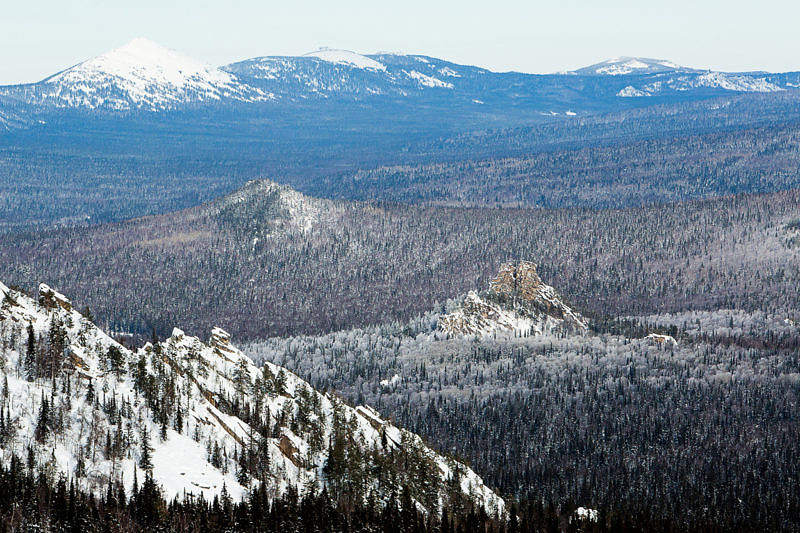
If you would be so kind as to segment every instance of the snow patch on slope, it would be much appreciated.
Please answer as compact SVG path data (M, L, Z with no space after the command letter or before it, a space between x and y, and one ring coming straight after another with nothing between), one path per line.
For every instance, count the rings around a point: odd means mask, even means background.
M363 55L350 51L324 48L317 51L305 54L301 57L314 57L332 63L349 65L360 69L380 71L386 71L386 66L381 63Z
M640 97L653 96L648 92L637 89L634 87L629 85L619 91L615 96L622 97Z
M445 82L437 78L426 75L414 70L410 71L403 70L403 73L415 80L422 86L430 88L442 88L453 89L453 83Z

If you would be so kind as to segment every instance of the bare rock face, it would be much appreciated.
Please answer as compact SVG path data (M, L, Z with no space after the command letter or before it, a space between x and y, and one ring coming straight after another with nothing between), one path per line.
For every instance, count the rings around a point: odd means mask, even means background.
M211 334L209 345L219 350L224 351L233 351L230 341L232 340L230 334L220 328L216 327L212 329Z
M579 332L587 330L585 319L568 307L552 287L542 282L536 270L536 265L528 261L503 263L500 268L496 277L490 281L488 290L482 293L471 291L464 299L458 311L439 317L439 329L444 332L454 334L473 334L484 335L493 334L499 331L513 331L524 335L539 334L556 329L566 329Z
M47 284L40 284L39 289L39 303L44 307L51 309L59 307L68 312L72 310L72 305L70 300L60 293L52 289Z
M506 299L511 300L516 297L525 300L532 301L536 299L543 284L536 270L536 264L528 261L521 261L517 263L505 263L501 266L497 276L489 282L489 291L495 294L498 299Z

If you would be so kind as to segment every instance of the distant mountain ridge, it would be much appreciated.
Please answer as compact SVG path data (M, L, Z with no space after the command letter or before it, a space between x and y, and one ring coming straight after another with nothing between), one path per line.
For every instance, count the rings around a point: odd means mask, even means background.
M378 98L436 102L440 105L491 106L511 103L533 105L542 116L590 114L602 101L605 109L613 109L620 98L662 95L684 99L736 92L772 92L800 87L800 73L723 73L686 68L669 61L630 57L616 58L563 74L538 75L513 72L501 73L421 55L384 54L364 55L350 51L324 48L301 56L263 56L237 62L216 68L144 39L135 39L121 47L68 68L37 83L0 87L0 110L13 105L26 108L29 113L45 109L72 108L121 112L138 110L161 111L197 106L273 105L283 102L308 102L316 100L371 101Z
M75 66L38 83L0 87L0 156L5 171L0 174L0 228L52 223L65 224L117 220L193 206L229 192L251 179L270 177L318 197L356 199L398 199L459 205L476 203L461 184L446 189L426 182L435 175L418 175L412 184L394 179L395 171L353 183L351 173L387 166L527 156L532 153L667 138L797 122L800 73L721 73L698 71L671 71L612 75L500 73L425 56L383 53L366 56L349 51L325 49L300 57L261 57L214 68L143 40ZM586 203L581 191L555 183L543 191L525 187L515 198L503 195L479 197L477 203L545 205ZM725 188L725 192L774 190L760 176ZM726 182L730 173L725 169L724 178L685 183L690 196L703 196L706 185ZM549 163L540 175L563 181L574 174L560 174L561 163ZM627 172L607 174L595 184L635 179ZM627 188L621 204L630 205L630 195L639 195L640 187ZM490 189L506 178L496 176L484 182ZM773 179L788 184L795 173ZM670 188L658 198L674 197Z

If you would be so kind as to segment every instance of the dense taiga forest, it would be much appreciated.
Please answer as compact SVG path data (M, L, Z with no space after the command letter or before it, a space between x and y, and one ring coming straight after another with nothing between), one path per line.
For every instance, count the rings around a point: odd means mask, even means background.
M336 388L352 401L370 403L426 437L435 445L464 457L485 479L508 495L568 508L572 505L622 510L669 522L677 530L698 531L711 522L717 530L800 530L800 472L796 466L800 455L800 427L795 416L800 380L800 328L783 316L717 311L655 316L621 322L597 322L591 335L525 337L510 333L488 337L449 337L433 330L437 317L432 314L401 327L379 327L341 332L320 337L299 337L255 342L246 349L252 356L287 366L319 387ZM660 342L643 334L656 330L674 334L678 343Z
M425 437L438 448L460 456L519 508L532 528L565 527L577 506L603 510L605 528L615 516L649 530L798 530L798 424L792 414L797 404L800 340L797 293L800 216L797 191L622 209L523 209L455 208L317 200L270 182L253 182L231 195L186 211L108 225L16 234L2 244L2 277L28 288L40 279L83 297L76 301L120 332L166 331L177 323L202 336L214 324L233 330L238 337L260 339L274 335L323 334L256 341L246 349L252 357L285 365L320 389L337 389L351 402L369 404ZM484 287L502 260L522 257L538 260L542 280L555 286L574 307L592 318L592 331L583 335L452 337L435 330L439 314L451 311L465 291ZM675 336L676 343L645 337L652 331Z
M153 327L163 335L176 325L203 336L214 326L221 326L239 339L279 335L310 334L410 319L487 282L502 261L522 258L537 261L542 280L558 289L575 308L590 315L618 316L720 308L789 312L798 308L800 236L797 191L760 195L742 195L705 201L626 209L500 209L450 208L322 201L308 198L284 188L260 181L216 202L181 212L108 225L9 234L0 241L0 279L31 290L43 281L75 297L79 307L89 306L96 317L116 331L148 334Z
M655 519L648 513L598 510L594 520L574 507L558 509L553 505L525 501L513 506L508 524L501 524L476 510L462 513L444 513L440 516L424 515L418 511L405 493L381 510L371 506L358 506L346 511L334 503L326 493L301 497L293 492L284 498L273 498L259 490L242 502L234 502L230 497L216 498L211 501L190 498L166 500L150 478L144 479L142 485L129 495L114 485L100 498L82 492L62 479L54 484L26 468L19 458L14 457L8 467L0 466L0 531L39 530L78 532L131 531L172 531L207 533L236 531L278 533L290 531L340 533L507 533L530 532L553 533L648 532L665 533L679 529L672 521ZM707 521L694 531L720 531L726 526ZM758 524L742 527L738 531L758 531Z
M766 192L796 188L800 185L797 146L800 136L797 124L780 127L759 128L720 133L644 140L629 143L551 151L517 157L470 160L414 166L389 166L321 180L328 186L318 186L326 196L449 205L491 205L516 207L535 206L548 208L578 206L601 207L625 207L633 205L661 204L688 199L708 198L744 192Z

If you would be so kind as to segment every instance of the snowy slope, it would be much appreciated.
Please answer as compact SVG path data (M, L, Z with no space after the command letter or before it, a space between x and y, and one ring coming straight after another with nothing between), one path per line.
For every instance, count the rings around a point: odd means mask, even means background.
M153 110L165 109L190 102L218 101L222 99L253 101L270 99L270 95L242 84L231 74L210 66L145 39L135 39L125 45L99 56L81 63L46 79L38 85L40 91L39 98L55 101L59 105L69 107L106 108L122 110L141 108Z
M0 109L0 131L4 130L8 131L19 128L25 124L25 121L12 112Z
M229 334L216 328L207 344L176 329L168 339L133 351L121 346L74 309L68 299L42 284L37 301L0 283L0 381L6 384L0 407L8 416L10 431L2 431L0 457L7 462L13 453L26 458L29 446L35 453L35 462L43 472L71 477L80 487L97 492L105 490L110 480L118 480L130 491L136 478L141 482L148 470L169 498L186 493L203 494L207 499L225 490L236 499L258 484L266 484L271 494L283 494L290 486L301 492L346 486L332 457L358 457L360 462L348 462L348 473L357 470L364 476L358 496L383 500L406 484L420 507L435 512L456 493L493 513L504 513L504 504L469 467L431 451L419 437L395 426L368 407L349 407L330 394L321 394L289 371L267 362L260 368L231 344Z
M323 48L317 51L305 54L301 57L313 57L325 61L338 64L344 64L352 66L356 68L380 71L386 71L386 66L379 62L366 56L345 50Z
M367 56L344 50L324 49L297 57L279 57L267 56L250 59L221 67L248 84L275 95L283 101L309 100L314 98L337 99L361 99L382 96L399 97L405 99L443 94L441 89L459 89L469 92L479 90L482 95L487 83L491 84L492 73L483 69L455 65L439 59L393 54Z

